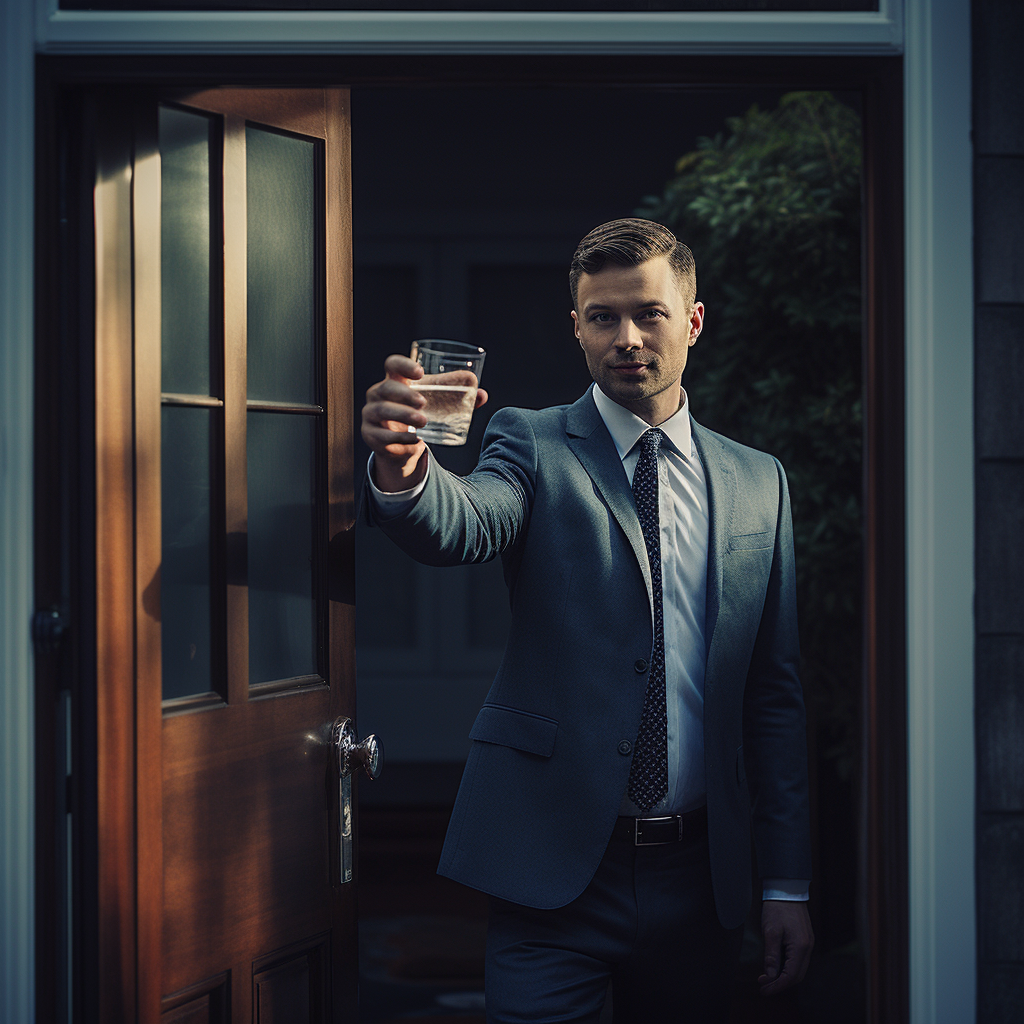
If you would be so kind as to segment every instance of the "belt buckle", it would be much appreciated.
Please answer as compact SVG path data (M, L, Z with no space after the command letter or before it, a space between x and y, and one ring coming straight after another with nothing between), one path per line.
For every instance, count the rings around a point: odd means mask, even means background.
M644 842L643 835L643 824L648 823L652 825L666 824L676 820L679 833L681 839L682 821L680 816L673 815L651 818L634 818L634 846L649 845L664 845L674 840L668 839L652 839Z

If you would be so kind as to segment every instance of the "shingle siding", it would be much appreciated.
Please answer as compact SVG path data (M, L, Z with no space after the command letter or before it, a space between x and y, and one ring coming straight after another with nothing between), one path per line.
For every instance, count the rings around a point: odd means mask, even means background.
M1020 154L1024 153L1024 81L1020 67L1021 47L1024 42L1024 11L1019 0L975 0L972 6L973 28L973 95L974 102L973 135L977 154Z
M1024 633L1024 507L1024 460L991 460L979 459L976 464L975 486L976 510L976 591L975 604L976 628L979 635Z
M979 1024L1020 1024L1021 1009L1024 1005L1024 964L1016 963L983 963L979 966L978 983L979 998L978 1015Z
M1024 161L1024 155L976 156L974 161L976 301L982 303L1024 303Z
M1024 305L979 305L975 317L975 387L978 400L976 404L976 456L980 459L1024 459ZM1024 234L1024 225L1018 225L1018 230Z
M1024 813L1024 730L1024 636L978 636L975 655L975 685L977 757L977 800L980 812ZM1020 923L1020 933L1024 942L1024 916Z
M972 0L974 199L976 541L975 578L976 643L975 658L975 722L977 773L976 885L978 942L978 1024L1009 1024L1024 1020L1024 68L1024 5L1018 0Z

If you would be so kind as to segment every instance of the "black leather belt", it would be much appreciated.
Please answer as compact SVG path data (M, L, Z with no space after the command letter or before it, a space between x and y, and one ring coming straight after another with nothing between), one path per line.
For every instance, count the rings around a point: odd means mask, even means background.
M614 840L625 841L637 846L658 845L697 838L707 833L707 810L704 806L681 815L645 818L618 817L611 836Z

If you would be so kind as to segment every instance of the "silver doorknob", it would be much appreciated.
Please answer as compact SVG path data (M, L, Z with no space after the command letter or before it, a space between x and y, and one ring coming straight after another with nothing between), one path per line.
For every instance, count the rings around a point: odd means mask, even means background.
M351 882L353 877L353 821L352 774L362 768L371 780L379 776L383 766L383 752L375 735L371 734L361 741L357 741L355 729L350 719L340 716L332 725L332 745L338 773L338 816L337 883L342 884Z
M355 729L350 719L343 717L336 720L332 730L332 740L336 755L340 776L349 776L362 768L371 780L377 779L382 771L384 758L381 746L374 733L357 742Z

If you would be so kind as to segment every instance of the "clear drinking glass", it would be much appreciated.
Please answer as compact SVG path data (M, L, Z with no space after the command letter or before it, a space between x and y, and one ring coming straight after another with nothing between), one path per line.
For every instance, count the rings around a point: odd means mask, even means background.
M418 381L412 383L411 387L423 394L428 403L421 411L429 418L427 424L415 430L418 437L429 443L454 446L466 443L486 353L482 348L462 342L440 339L422 339L412 342L411 358L424 367L424 376Z

